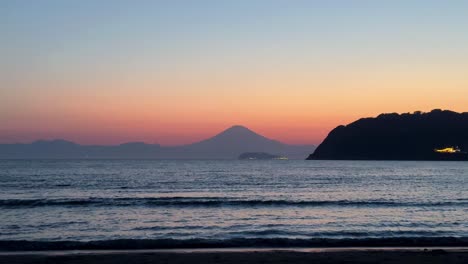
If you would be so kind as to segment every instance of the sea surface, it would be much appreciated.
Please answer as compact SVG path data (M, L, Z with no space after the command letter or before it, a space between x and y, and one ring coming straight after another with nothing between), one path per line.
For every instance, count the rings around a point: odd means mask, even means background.
M120 247L136 247L148 245L153 247L216 246L259 246L291 245L298 246L336 241L362 241L428 239L449 238L468 239L468 162L339 161L249 160L244 161L198 160L0 160L0 245L4 247L16 241L26 241L35 246L50 242L86 243L90 247L119 242Z

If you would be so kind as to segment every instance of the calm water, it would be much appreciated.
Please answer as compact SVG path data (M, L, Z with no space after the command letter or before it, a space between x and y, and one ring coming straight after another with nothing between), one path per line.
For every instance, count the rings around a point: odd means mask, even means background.
M61 241L86 241L124 239L224 240L247 239L328 239L408 237L468 237L468 162L403 162L349 161L186 161L129 160L6 161L0 162L0 240Z

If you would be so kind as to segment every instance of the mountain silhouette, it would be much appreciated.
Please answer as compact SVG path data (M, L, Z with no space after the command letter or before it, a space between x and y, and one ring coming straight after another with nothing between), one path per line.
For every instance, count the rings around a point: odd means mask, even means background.
M188 147L195 150L208 151L215 153L230 152L237 156L244 150L248 151L253 150L264 150L266 151L270 149L280 149L285 147L285 144L267 138L258 134L247 128L242 126L237 125L229 128L211 138L189 145Z
M279 142L274 140L272 140L258 134L247 128L239 125L235 125L218 134L213 137L191 145L194 146L213 147L217 148L222 147L228 147L234 142L246 144L250 146L257 147L262 147L270 145L274 145L278 146L283 144Z
M382 114L375 118L364 118L345 126L339 126L332 130L327 137L307 159L389 160L468 160L468 113L458 113L451 111L444 111L437 109L428 113L416 112L412 114Z
M141 142L131 142L118 145L109 146L91 145L81 145L65 140L39 140L29 144L0 144L0 158L7 159L38 158L49 158L53 159L62 158L135 158L158 159L237 159L239 155L245 152L260 152L275 153L293 159L303 159L316 147L312 145L289 145L262 136L243 126L236 125L231 127L212 137L202 141L187 145L169 147L161 146L157 144L148 144Z
M315 149L315 146L311 145L293 145L285 144L275 140L270 139L258 134L251 130L243 126L235 125L208 139L188 145L172 149L173 154L170 158L179 158L177 157L192 158L229 159L236 159L241 154L247 152L258 152L277 153L286 156L291 159L304 159L310 153L310 149Z

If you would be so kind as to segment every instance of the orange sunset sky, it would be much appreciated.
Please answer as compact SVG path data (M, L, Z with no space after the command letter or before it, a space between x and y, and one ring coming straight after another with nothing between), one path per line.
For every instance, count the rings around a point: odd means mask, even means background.
M0 4L2 42L0 55L0 143L6 143L61 138L84 144L115 144L131 141L176 145L194 142L211 136L233 125L243 125L267 137L291 144L319 144L331 129L341 124L387 112L429 111L438 108L462 112L468 111L468 4L446 4L441 1L425 1L423 5L414 1L374 1L331 1L327 4L311 1L224 1L195 1L184 4L180 1L143 1L133 4L129 1L112 1L110 6L92 1L5 1Z

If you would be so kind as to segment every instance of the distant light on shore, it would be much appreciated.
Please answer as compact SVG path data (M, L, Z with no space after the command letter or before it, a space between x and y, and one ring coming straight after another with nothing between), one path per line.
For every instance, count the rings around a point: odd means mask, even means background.
M460 151L461 150L457 147L446 147L448 148L438 149L434 149L435 152L440 153L459 153Z

